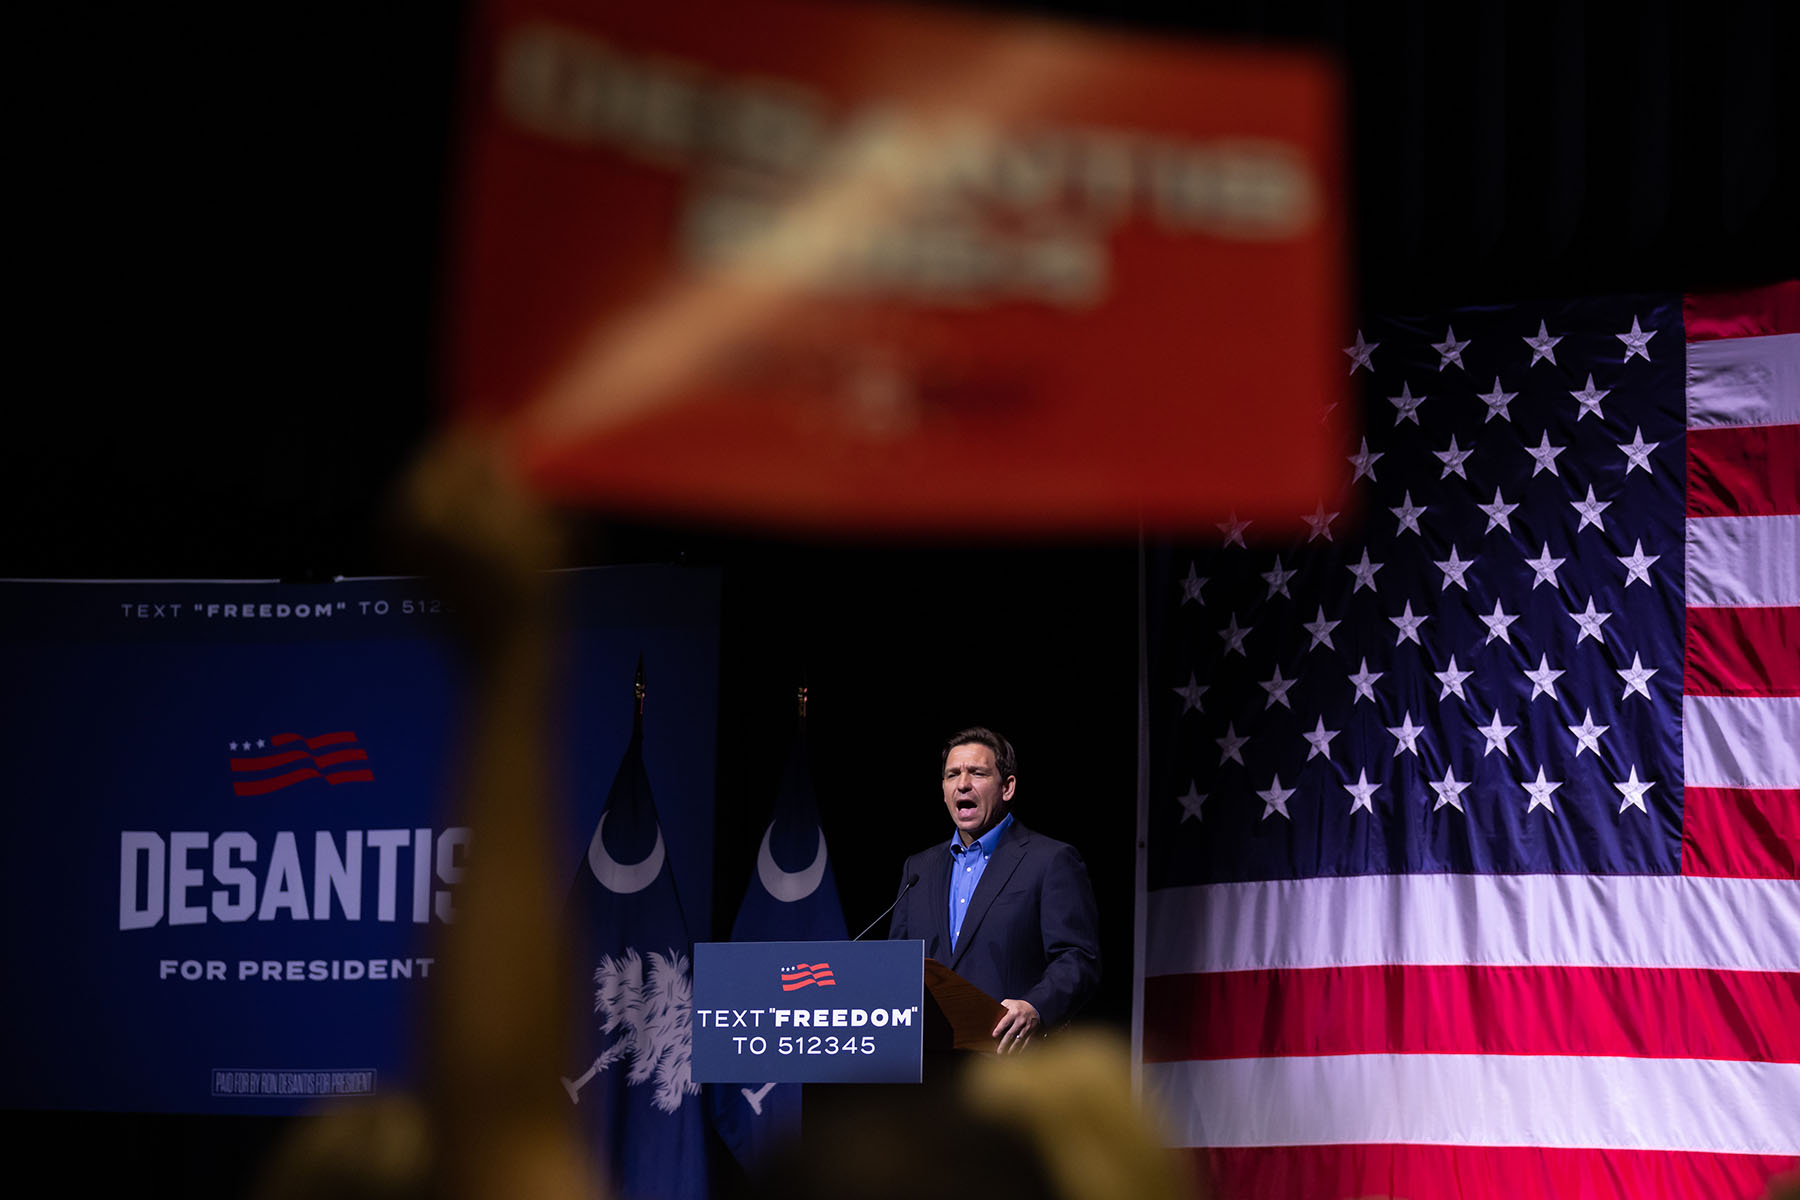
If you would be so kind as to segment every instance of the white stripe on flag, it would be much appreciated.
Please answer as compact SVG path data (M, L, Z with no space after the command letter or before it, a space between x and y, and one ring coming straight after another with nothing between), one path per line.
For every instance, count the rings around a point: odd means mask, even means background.
M1683 696L1684 772L1686 784L1746 788L1800 788L1800 697L1745 697Z
M1800 515L1692 518L1686 521L1686 597L1688 606L1779 606L1800 604Z
M1800 938L1771 932L1800 930L1800 883L1784 880L1665 876L1501 875L1434 875L1329 877L1159 889L1149 893L1145 975L1377 964L1381 963L1681 967L1800 972Z
M1177 1061L1144 1065L1146 1083L1176 1118L1173 1140L1177 1146L1229 1146L1420 1143L1790 1154L1800 1151L1800 1064L1710 1060L1558 1056L1405 1054Z
M1765 425L1800 422L1800 333L1696 342L1688 344L1688 425L1692 427Z

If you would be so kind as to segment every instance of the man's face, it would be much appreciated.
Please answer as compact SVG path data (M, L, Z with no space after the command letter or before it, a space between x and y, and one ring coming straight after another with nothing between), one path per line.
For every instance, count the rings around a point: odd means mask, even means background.
M945 762L942 782L945 804L965 846L999 823L1005 817L1005 807L1014 793L1016 777L1001 779L997 773L993 749L978 743L968 743L952 747Z

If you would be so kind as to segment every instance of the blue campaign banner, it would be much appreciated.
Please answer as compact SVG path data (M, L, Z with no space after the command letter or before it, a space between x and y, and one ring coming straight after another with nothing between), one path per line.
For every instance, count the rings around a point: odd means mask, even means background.
M921 1078L923 1038L923 941L859 941L812 941L705 943L695 945L692 1078L697 1082L745 1085L744 1096L754 1104L776 1084L796 1082L918 1082Z
M283 1114L327 1098L405 1088L419 1076L423 1008L434 981L436 930L454 916L461 873L480 848L454 815L464 684L444 605L423 580L390 579L308 584L0 582L0 750L5 751L8 836L0 842L0 902L5 903L7 977L1 1107ZM641 654L649 683L642 756L657 779L674 882L687 913L710 914L720 578L715 571L636 566L562 574L565 632L551 746L564 852L555 869L574 882L633 727L633 674Z

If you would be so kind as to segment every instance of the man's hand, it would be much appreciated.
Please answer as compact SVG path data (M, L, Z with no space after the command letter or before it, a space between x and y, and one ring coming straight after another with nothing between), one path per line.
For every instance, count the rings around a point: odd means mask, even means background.
M1001 1054L1014 1053L1023 1048L1040 1027L1039 1013L1031 1003L1017 999L1004 999L1000 1001L1005 1010L1005 1014L990 1035L999 1041L997 1052Z

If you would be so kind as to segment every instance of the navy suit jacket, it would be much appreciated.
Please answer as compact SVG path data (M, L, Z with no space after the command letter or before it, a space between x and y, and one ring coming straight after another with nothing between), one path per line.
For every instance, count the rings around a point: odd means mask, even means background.
M902 872L902 883L916 871L920 881L901 897L889 929L889 939L921 939L926 953L997 999L1022 999L1034 1005L1046 1030L1070 1020L1092 994L1100 976L1096 906L1083 861L1072 846L1028 830L1015 818L981 875L953 951L950 939L948 909L952 857L945 841L909 857Z

